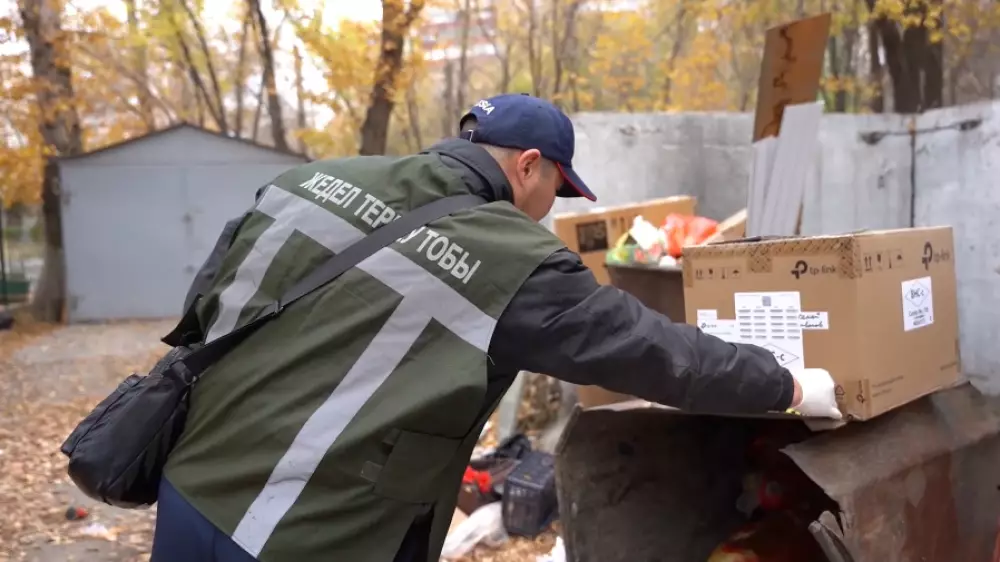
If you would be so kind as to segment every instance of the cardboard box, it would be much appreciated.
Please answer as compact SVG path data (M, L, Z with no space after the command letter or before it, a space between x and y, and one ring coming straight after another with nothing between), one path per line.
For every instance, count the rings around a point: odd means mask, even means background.
M623 403L635 401L637 397L611 391L598 386L590 385L582 385L577 388L577 396L579 405L584 408L591 408L605 406L611 404Z
M687 215L695 215L696 199L690 196L676 196L627 205L595 209L587 212L559 214L553 217L553 228L555 233L566 245L569 249L580 254L584 264L592 270L599 283L606 284L610 282L605 266L606 253L631 227L635 217L642 216L657 227L661 225L667 216L672 213Z
M731 241L744 238L747 220L747 210L745 208L725 219L718 225L717 232L707 239L703 244L709 244L727 241Z
M742 241L686 248L683 260L686 320L723 339L759 344L771 350L786 367L817 367L827 369L836 381L838 400L843 413L850 419L866 420L959 381L960 366L953 236L950 226L852 233L847 235Z

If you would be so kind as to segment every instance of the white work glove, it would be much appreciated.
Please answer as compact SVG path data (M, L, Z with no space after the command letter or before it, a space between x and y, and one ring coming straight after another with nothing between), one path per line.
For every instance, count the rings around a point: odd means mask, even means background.
M816 368L790 370L793 377L799 384L801 391L802 399L800 403L790 407L804 416L843 419L836 402L835 383L827 370Z

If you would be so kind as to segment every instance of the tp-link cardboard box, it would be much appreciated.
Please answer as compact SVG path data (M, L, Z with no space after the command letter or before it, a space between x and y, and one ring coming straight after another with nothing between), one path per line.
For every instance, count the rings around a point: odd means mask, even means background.
M960 367L953 234L950 226L862 232L836 236L801 237L738 241L685 248L683 257L685 313L688 323L697 324L703 331L734 342L753 343L768 348L785 367L825 368L835 378L839 407L849 419L866 420L959 381Z

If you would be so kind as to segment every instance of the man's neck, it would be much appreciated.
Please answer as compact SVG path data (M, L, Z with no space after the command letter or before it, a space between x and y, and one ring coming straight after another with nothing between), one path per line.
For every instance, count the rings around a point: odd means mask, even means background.
M444 163L460 172L473 194L483 197L489 201L504 201L513 202L513 191L503 171L492 155L480 146L466 140L457 138L451 138L440 141L424 151L424 153L437 153L441 155Z

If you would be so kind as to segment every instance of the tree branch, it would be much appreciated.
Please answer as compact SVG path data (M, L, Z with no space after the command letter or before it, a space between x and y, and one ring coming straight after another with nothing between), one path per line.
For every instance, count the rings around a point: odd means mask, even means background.
M216 116L217 123L224 134L228 134L229 130L221 90L211 52L209 48L205 34L198 18L185 0L176 0L180 4L187 14L193 25L197 41L204 56L211 83L215 96L215 110L212 114ZM206 97L206 103L212 106L212 101ZM207 90L204 92L207 97Z

